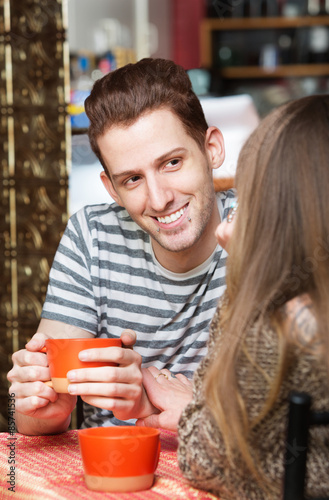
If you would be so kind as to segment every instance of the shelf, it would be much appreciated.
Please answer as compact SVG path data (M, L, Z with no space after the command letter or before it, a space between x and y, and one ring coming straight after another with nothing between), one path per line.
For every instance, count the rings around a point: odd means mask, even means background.
M71 130L71 135L83 135L88 133L88 128L76 127L72 127Z
M292 65L284 65L278 66L272 69L265 69L258 66L244 66L221 68L220 73L223 78L230 79L241 79L264 78L296 77L319 76L329 75L329 64L306 64L304 65L294 64Z
M329 26L329 15L325 15L323 16L284 17L250 18L206 18L202 20L200 38L201 48L201 66L207 68L212 67L212 35L213 31L256 30L270 29L295 28L317 26ZM231 69L235 71L236 67Z
M292 28L310 26L329 25L329 15L319 16L290 17L244 18L209 18L203 19L201 29L206 31L221 30L239 30L258 29L281 28Z

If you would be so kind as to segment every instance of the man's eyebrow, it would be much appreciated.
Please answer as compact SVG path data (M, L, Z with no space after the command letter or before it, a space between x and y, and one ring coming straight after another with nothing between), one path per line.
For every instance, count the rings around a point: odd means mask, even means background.
M159 157L155 159L154 163L161 163L167 159L171 158L176 155L185 153L187 151L186 149L182 147L178 147L165 153ZM133 170L129 170L122 172L118 174L111 174L111 177L113 181L117 181L119 179L123 177L136 176L141 174L143 172L139 169L135 169Z
M122 172L119 174L115 174L111 173L111 177L112 181L116 181L121 178L126 177L132 176L136 176L140 175L141 171L139 170L128 170L123 172Z
M178 154L182 154L186 152L187 151L185 148L181 147L177 147L170 151L166 153L165 153L156 159L155 162L160 163L169 158L174 156Z

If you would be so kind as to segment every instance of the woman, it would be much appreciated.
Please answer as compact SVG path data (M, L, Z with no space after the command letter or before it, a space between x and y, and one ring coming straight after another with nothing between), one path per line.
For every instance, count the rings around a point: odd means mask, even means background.
M193 398L184 410L178 423L179 443L178 457L181 470L194 486L209 490L223 498L243 500L281 498L289 391L298 390L310 393L313 399L312 408L319 411L329 408L329 189L329 96L311 96L287 104L273 111L251 136L241 151L237 169L236 184L239 202L228 247L227 293L220 303L210 328L209 351L196 372L193 381ZM321 427L311 429L306 495L322 496L329 491L329 430ZM147 391L153 384L149 378L151 372L163 388L179 384L188 386L185 381L161 377L152 369L144 376ZM230 224L224 222L216 232L221 242ZM168 427L175 427L172 420Z

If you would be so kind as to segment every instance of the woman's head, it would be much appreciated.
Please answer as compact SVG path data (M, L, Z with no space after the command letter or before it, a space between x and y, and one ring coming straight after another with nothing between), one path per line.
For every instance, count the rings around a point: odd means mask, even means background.
M239 201L239 212L233 237L230 243L230 258L232 265L228 270L233 272L233 287L240 286L246 274L259 287L260 297L264 294L264 288L273 290L268 295L269 303L263 305L274 309L296 295L314 290L319 284L319 280L324 275L328 278L329 256L329 97L318 95L296 100L282 106L271 113L251 136L241 151L237 167L236 184Z
M130 64L111 72L95 83L91 93L85 102L86 112L90 121L88 133L92 149L95 153L106 170L97 142L98 138L113 126L129 126L144 114L160 108L168 108L180 119L187 132L197 143L203 152L205 137L208 126L200 102L192 89L191 82L185 70L180 66L169 60L145 58L134 64Z

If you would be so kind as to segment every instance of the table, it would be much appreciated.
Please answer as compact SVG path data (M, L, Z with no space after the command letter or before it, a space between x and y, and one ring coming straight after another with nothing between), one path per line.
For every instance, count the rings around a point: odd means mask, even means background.
M154 499L171 500L180 499L184 500L191 499L195 500L216 499L217 497L207 492L191 487L181 475L177 462L177 434L161 429L161 453L153 487L145 491L129 493L114 493L94 492L86 488L84 481L82 463L79 450L77 430L72 430L62 434L47 436L26 436L19 434L0 433L0 500L41 500L112 499L141 500ZM13 482L15 492L8 490L9 486L8 479Z

